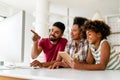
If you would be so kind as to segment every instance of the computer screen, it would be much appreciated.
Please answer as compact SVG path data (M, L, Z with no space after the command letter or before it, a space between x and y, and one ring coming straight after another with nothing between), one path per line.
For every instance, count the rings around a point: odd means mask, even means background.
M24 27L25 13L24 11L20 11L20 12L16 14L5 19L5 20L0 22L0 58L4 59L5 61L12 62L21 62L23 61L24 53L24 30L25 32Z

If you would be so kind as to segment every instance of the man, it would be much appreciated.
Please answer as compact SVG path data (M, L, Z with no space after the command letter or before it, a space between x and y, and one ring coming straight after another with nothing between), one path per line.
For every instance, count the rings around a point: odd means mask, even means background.
M63 38L62 38L65 28L64 24L60 22L56 22L54 23L49 35L49 38L44 38L40 39L40 37L37 33L32 30L30 30L34 33L33 40L32 55L32 59L34 59L38 57L43 50L45 57L45 59L46 61L42 63L37 60L33 61L31 64L31 66L37 67L35 66L43 67L47 67L52 64L53 64L56 59L58 52L59 51L64 51L65 46L67 42L67 39Z

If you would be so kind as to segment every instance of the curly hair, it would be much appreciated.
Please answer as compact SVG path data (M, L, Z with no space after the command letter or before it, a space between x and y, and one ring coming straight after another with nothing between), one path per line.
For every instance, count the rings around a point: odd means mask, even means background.
M83 26L85 26L85 30L91 30L97 33L99 33L99 31L102 35L102 39L106 39L108 35L109 36L111 32L110 29L110 28L105 22L98 20L90 21L92 20L90 20L84 23L86 24Z

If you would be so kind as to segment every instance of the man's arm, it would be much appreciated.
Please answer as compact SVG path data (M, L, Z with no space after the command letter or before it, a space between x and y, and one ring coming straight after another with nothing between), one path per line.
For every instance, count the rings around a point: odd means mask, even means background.
M31 53L32 60L33 59L37 58L42 51L42 48L37 45L39 44L34 42L33 45Z
M37 58L40 53L42 52L42 48L38 46L38 42L40 39L41 38L35 31L31 30L32 33L34 34L32 40L33 40L33 44L31 54L32 59L33 59Z

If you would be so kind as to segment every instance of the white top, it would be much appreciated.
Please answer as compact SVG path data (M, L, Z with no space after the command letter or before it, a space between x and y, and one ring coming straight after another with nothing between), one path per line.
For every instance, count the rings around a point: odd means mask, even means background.
M120 69L120 58L118 54L116 54L116 53L112 46L110 45L111 48L109 61L107 65L106 69L112 69L110 70L116 69ZM100 64L100 61L101 57L100 59L101 51L101 47L104 42L108 42L109 43L106 39L103 39L100 43L100 44L97 50L95 50L94 46L90 46L90 48L92 52L93 56L95 59L96 64Z

